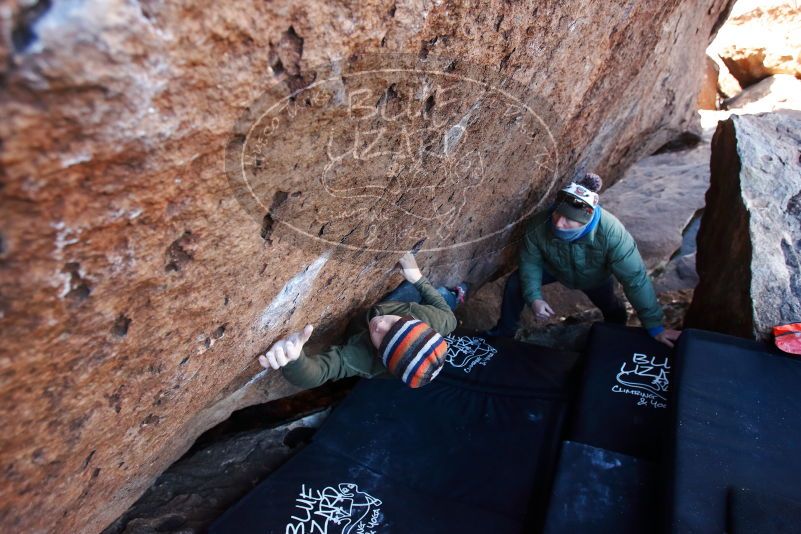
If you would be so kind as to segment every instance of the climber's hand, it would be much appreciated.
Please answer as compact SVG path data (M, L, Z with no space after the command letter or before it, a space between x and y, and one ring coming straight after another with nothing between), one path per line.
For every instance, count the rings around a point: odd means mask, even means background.
M539 320L546 320L552 316L554 312L547 302L540 299L536 299L532 305L532 307L535 317Z
M674 343L682 333L678 330L666 329L659 334L655 336L655 339L660 342L671 348L674 348Z
M423 276L412 253L406 253L398 260L404 277L407 281L413 284L417 282Z
M278 369L293 361L297 360L301 353L303 346L309 339L313 331L313 327L310 323L301 331L293 333L278 341L264 354L259 356L258 360L262 367L267 368Z

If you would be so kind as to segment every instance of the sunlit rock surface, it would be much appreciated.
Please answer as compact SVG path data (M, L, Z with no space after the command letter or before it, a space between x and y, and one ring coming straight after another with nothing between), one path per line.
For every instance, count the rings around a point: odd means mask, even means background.
M720 32L710 48L710 53L719 55L729 71L742 87L746 87L772 74L789 74L801 79L801 5L793 0L741 0L734 8L732 15Z
M718 96L719 74L720 68L712 57L707 57L705 63L704 74L701 89L699 93L697 105L698 109L713 110L718 108Z
M801 110L801 80L792 76L784 74L770 76L747 88L733 98L727 99L723 103L725 107L739 113L757 113L783 109L792 109Z

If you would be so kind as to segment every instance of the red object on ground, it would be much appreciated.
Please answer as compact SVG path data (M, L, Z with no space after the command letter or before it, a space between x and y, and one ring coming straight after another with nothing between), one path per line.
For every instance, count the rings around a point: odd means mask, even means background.
M773 328L773 332L775 339L775 343L778 348L783 351L792 354L801 355L801 323L793 323L791 324L776 326Z

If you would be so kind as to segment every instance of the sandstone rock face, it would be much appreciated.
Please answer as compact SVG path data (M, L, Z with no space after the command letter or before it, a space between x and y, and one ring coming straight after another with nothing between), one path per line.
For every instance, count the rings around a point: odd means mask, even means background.
M801 111L782 111L768 114L733 116L720 124L713 138L710 187L706 197L706 205L698 236L697 267L700 279L686 322L687 326L704 328L740 336L769 339L773 325L798 321L801 316L801 172Z
M718 108L718 83L719 67L713 59L707 56L705 64L704 75L701 88L698 97L698 109L714 110Z
M98 532L120 514L199 434L238 407L285 395L292 390L276 373L260 372L254 357L278 337L311 321L321 342L341 332L345 321L400 280L390 274L397 253L376 235L404 248L423 239L421 255L434 281L484 280L513 255L514 221L550 200L548 193L578 170L593 169L612 183L630 163L689 128L703 71L703 51L732 0L608 3L562 0L544 5L429 1L349 3L234 0L230 2L8 1L0 10L2 211L0 215L0 323L4 338L0 356L1 467L0 527L7 532ZM374 53L404 53L383 62ZM305 226L290 228L296 214Z
M791 74L801 79L801 5L793 1L749 1L738 4L731 16L719 33L711 47L723 60L731 74L745 87L773 74Z

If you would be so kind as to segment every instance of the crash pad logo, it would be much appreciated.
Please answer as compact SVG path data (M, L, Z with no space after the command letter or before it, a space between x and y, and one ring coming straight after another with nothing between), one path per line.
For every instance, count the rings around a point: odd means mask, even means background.
M383 516L380 508L382 501L359 489L356 483L341 483L336 487L328 486L319 491L302 485L300 493L296 500L297 511L292 515L285 529L285 534L374 534L383 521Z
M448 336L445 338L448 345L448 350L446 354L446 362L455 368L460 369L466 373L470 373L476 365L486 366L487 364L497 352L497 349L491 345L483 337L457 336Z
M555 120L541 96L529 87L484 66L469 64L463 60L400 54L360 54L321 66L295 66L296 74L280 71L259 100L253 102L236 124L226 148L225 171L238 202L261 226L261 236L271 244L276 239L335 253L339 258L363 263L366 251L371 259L384 255L395 257L415 247L435 263L439 257L452 262L479 252L488 253L507 243L516 226L544 203L559 181L557 146L547 124ZM520 210L523 196L531 200Z
M653 357L649 358L646 354L634 353L631 362L625 361L616 376L616 383L612 387L612 392L636 396L638 406L649 406L655 408L667 408L667 398L669 383L669 374L670 366L667 358L660 359Z

